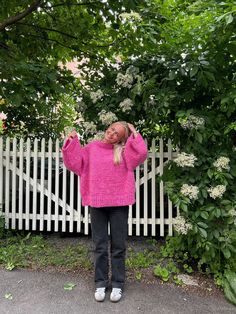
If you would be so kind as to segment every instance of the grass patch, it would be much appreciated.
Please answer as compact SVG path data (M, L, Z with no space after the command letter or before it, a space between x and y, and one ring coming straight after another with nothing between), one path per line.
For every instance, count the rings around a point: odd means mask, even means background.
M160 257L158 252L154 251L151 251L147 249L144 250L140 252L134 252L133 250L129 250L129 252L128 256L126 260L126 267L129 269L136 269L147 268L151 266L155 265Z
M92 263L89 257L89 252L87 248L81 244L71 245L64 247L55 247L55 245L51 244L41 235L32 235L29 233L26 235L19 234L12 236L12 235L4 239L0 239L0 265L9 270L16 268L45 268L48 266L62 267L67 270L75 270L79 268L87 269L88 270L92 268Z

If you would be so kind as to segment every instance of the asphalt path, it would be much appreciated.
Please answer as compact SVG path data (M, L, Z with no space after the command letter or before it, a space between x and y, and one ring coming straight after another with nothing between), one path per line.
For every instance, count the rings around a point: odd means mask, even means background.
M108 290L105 301L101 303L94 301L94 286L92 281L82 275L69 273L49 272L26 270L17 270L9 271L0 269L0 314L85 314L105 314L109 313L136 314L142 313L171 314L189 314L194 313L205 314L236 314L236 307L223 298L218 298L215 296L200 296L194 293L180 289L176 286L161 285L157 283L153 284L148 284L140 282L127 282L122 300L118 303L110 303L109 296L110 291ZM64 285L70 282L76 284L72 290L65 290ZM5 298L6 294L11 298Z

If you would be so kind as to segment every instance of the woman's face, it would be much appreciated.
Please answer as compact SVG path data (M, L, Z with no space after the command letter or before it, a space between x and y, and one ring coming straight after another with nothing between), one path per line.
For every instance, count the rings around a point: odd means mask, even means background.
M113 124L109 126L105 133L104 138L104 140L106 143L115 144L119 143L124 137L125 135L125 128L119 123L113 123Z

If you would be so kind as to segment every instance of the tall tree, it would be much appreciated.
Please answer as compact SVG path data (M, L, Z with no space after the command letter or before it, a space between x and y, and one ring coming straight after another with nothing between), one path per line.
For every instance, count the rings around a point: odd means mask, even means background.
M115 53L130 40L127 28L119 17L122 12L129 11L135 8L142 1L95 1L89 0L79 1L51 0L53 1L37 0L8 1L3 0L1 4L0 19L0 49L1 85L2 109L8 113L7 126L9 131L28 134L33 132L43 136L51 136L59 133L65 123L66 117L71 118L76 100L75 92L80 82L74 78L67 69L58 66L59 61L63 63L74 58L80 59L89 58L91 64L98 64Z

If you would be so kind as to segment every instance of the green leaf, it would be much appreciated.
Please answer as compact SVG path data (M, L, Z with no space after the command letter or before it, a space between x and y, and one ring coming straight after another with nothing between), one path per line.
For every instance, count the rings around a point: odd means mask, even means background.
M206 199L208 196L208 194L206 190L204 189L201 191L204 198Z
M205 229L209 228L207 227L209 226L205 223L200 221L201 222L197 222L197 225Z
M234 292L236 295L236 273L232 271L226 271L225 273L225 277L230 285L231 288Z
M236 305L236 292L233 290L232 290L228 281L229 280L224 280L223 283L224 293L226 298L231 302Z
M222 248L222 251L226 259L229 259L231 257L231 253L229 249L227 248Z
M196 75L198 71L198 67L196 66L194 66L194 67L190 69L190 76L191 78Z
M73 289L76 285L76 284L70 282L64 285L64 290L69 290L69 291Z
M212 81L215 81L215 77L213 73L206 71L204 72L207 78Z
M209 178L212 178L213 176L213 171L210 169L208 169L207 174Z
M6 269L10 271L14 269L15 267L15 266L12 262L8 262L6 266L5 267Z
M5 296L6 299L11 300L13 299L13 297L11 293L6 293Z
M179 206L181 210L182 209L185 213L186 212L188 211L188 207L185 203L181 202Z
M209 216L208 212L204 211L200 213L200 216L205 219L208 219L209 217Z
M219 239L219 235L220 235L218 230L213 230L213 234L216 239Z
M228 244L228 249L229 247L231 251L235 253L236 253L236 247L230 244Z
M232 23L233 19L234 19L232 14L230 14L226 16L226 23L227 25L231 23Z
M214 212L216 217L219 218L221 216L221 212L220 208L215 208Z
M201 234L204 238L207 238L207 233L205 229L201 228L199 228L199 230Z
M169 76L168 80L169 79L170 80L174 80L176 76L175 71L170 71Z
M202 143L203 138L201 133L197 132L196 133L196 138L200 144L201 143Z

